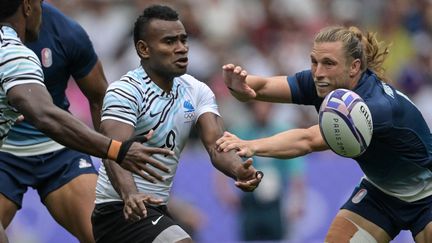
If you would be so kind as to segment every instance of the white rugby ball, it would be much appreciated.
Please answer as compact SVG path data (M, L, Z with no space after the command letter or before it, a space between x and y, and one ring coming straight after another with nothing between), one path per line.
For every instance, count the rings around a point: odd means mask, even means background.
M319 110L319 125L322 136L330 148L339 155L352 158L359 156L365 152L370 143L373 132L373 124L370 110L362 98L354 92L346 89L336 89L329 93L325 98Z

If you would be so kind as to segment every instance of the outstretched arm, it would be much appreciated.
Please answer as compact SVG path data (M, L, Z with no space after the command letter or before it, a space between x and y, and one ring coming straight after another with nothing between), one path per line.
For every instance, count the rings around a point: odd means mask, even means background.
M62 110L53 104L52 100L50 95L44 86L37 84L30 83L15 86L8 90L7 97L10 104L23 114L25 118L41 131L56 141L68 147L97 157L104 158L118 159L117 162L121 163L121 166L142 176L146 176L141 170L147 171L147 163L153 164L166 171L169 169L163 166L152 159L149 155L149 149L136 142L124 143L112 140L94 131L74 117L69 113ZM150 149L152 153L173 154L170 150L156 148ZM155 179L161 179L158 175ZM127 144L131 146L123 146ZM115 146L111 142L115 143Z
M227 64L222 67L223 71L224 82L232 95L240 101L246 101L254 99L257 100L282 103L291 103L291 91L286 76L263 77L250 75L240 66L236 66L233 64Z
M248 191L253 190L260 182L262 178L262 174L257 173L257 171L252 165L252 160L250 159L245 162L237 155L233 151L227 152L218 151L216 145L216 140L222 136L224 129L222 120L218 115L208 112L203 114L199 117L197 125L199 130L201 139L207 151L214 166L226 175L236 180L236 186L243 190Z
M306 129L294 129L279 133L273 136L254 140L243 140L228 132L225 132L223 137L217 140L218 149L225 152L233 150L237 152L238 155L243 156L250 157L254 155L266 157L285 158L292 158L304 155L316 151L320 151L328 149L328 147L320 133L319 124Z

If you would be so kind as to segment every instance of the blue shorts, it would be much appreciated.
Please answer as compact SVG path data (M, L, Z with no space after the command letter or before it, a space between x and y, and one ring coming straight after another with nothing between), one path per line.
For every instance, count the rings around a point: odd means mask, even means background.
M432 221L432 196L413 202L406 202L386 194L364 179L363 179L358 187L357 186L350 198L342 207L343 208L356 213L377 225L386 231L392 239L398 235L401 230L410 230L412 234L413 238L424 229L426 225Z
M0 192L17 205L19 209L21 208L23 196L29 186L37 190L42 201L49 193L59 188L78 176L82 174L98 174L93 164L90 156L70 149L65 148L57 151L35 156L24 156L20 157L4 152L0 152Z

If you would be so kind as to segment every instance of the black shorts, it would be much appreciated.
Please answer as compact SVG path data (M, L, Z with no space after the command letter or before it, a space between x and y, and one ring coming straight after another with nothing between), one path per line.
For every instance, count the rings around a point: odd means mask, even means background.
M111 202L106 203L96 204L91 220L93 227L93 231L96 242L105 243L116 243L121 242L130 243L173 242L190 237L172 218L167 211L167 206L162 206L154 207L146 204L147 212L147 217L135 222L129 222L124 219L123 210L124 202Z
M386 194L364 179L363 179L358 187L357 186L350 198L342 207L343 208L358 214L382 228L393 239L402 230L407 230L411 231L413 238L424 229L426 225L432 221L432 196L427 197L417 201L411 202L406 202Z

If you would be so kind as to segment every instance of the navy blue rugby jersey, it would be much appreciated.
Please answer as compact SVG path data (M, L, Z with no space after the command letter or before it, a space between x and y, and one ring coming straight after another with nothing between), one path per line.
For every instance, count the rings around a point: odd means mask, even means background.
M373 134L371 142L365 153L355 158L368 180L384 192L388 194L409 202L423 198L432 194L432 134L420 111L405 95L388 84L382 82L372 71L367 70L362 76L357 85L353 91L363 98L370 109L373 121ZM287 78L292 94L292 102L298 104L313 105L318 111L323 100L317 95L311 71L305 70Z
M44 74L44 82L56 105L67 111L70 105L65 93L68 81L71 76L76 80L84 77L89 74L92 69L95 65L98 59L88 35L78 23L71 19L49 4L43 3L42 25L38 41L25 44L35 52L41 62ZM27 122L24 122L12 127L4 146L2 150L20 155L19 150L26 151L25 155L31 155L27 153L45 153L42 151L47 149L44 144L54 142Z

